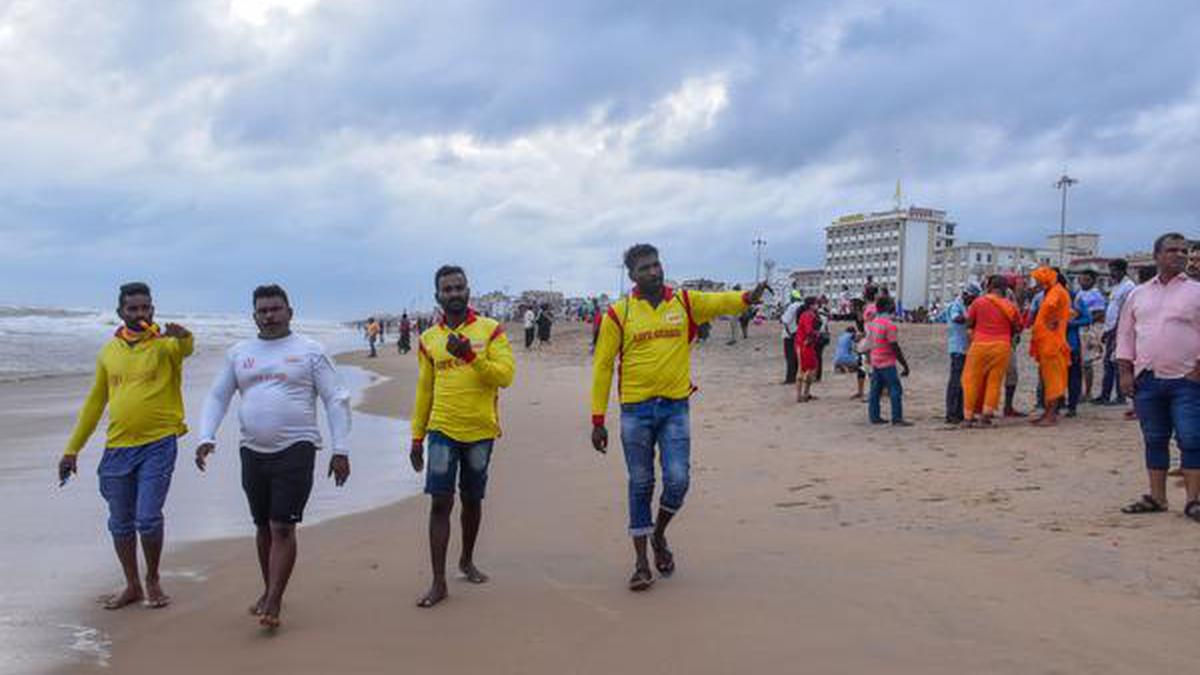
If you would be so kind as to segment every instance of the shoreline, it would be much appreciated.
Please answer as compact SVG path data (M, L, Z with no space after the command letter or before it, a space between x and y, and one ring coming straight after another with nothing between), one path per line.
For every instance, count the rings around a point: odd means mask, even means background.
M944 431L932 421L945 380L944 345L937 330L907 332L906 352L916 365L904 402L918 428L899 432L869 428L861 404L845 401L853 380L832 375L816 391L822 400L798 407L792 389L775 384L782 361L775 327L755 328L750 342L729 348L716 338L696 349L694 371L702 392L692 401L693 484L684 513L670 532L681 570L644 595L624 590L632 561L624 520L624 468L619 451L600 457L586 445L589 360L583 332L566 323L546 350L529 354L517 347L517 383L501 397L504 436L497 446L478 557L493 582L477 588L451 580L450 601L431 611L412 606L429 582L424 501L411 499L303 528L300 557L278 635L266 636L243 613L259 582L249 539L198 543L173 556L204 571L205 581L174 582L175 605L162 612L136 611L98 617L113 643L112 672L151 673L169 663L178 673L263 667L290 673L374 672L397 665L455 673L731 672L748 668L829 672L1068 672L1187 668L1200 658L1187 627L1200 603L1200 588L1177 562L1195 558L1194 527L1176 513L1150 520L1118 516L1115 508L1143 482L1135 430L1114 410L1084 409L1080 420L1046 432L1014 424L979 432ZM356 410L402 412L410 405L415 358L392 353L361 363L385 378L366 390Z

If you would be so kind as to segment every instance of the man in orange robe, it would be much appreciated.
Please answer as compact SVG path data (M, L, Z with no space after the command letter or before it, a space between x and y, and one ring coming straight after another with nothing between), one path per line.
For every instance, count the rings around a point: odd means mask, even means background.
M1040 426L1050 426L1057 423L1058 406L1065 397L1070 359L1070 350L1066 337L1066 333L1071 311L1071 303L1068 291L1059 283L1057 273L1053 268L1042 266L1033 271L1032 276L1042 289L1045 295L1033 324L1030 354L1039 364L1039 374L1043 384L1045 408L1043 414L1031 423Z

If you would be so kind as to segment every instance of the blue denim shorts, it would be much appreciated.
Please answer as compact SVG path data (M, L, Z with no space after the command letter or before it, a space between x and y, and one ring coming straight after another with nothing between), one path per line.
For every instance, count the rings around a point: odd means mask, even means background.
M485 495L488 477L488 472L494 439L488 439L469 443L457 441L437 431L432 431L427 435L426 450L426 476L425 493L432 495L455 495L456 482L464 499L482 500Z
M177 438L173 435L144 445L106 449L98 469L100 493L109 505L108 529L114 538L125 538L133 536L135 531L146 537L162 536L164 520L162 512L170 485L177 453Z

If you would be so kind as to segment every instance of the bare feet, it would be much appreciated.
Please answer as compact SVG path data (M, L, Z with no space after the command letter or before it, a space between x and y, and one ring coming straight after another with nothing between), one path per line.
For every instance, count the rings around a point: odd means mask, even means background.
M440 582L435 581L426 595L417 602L417 606L421 608L431 608L445 600L448 596L448 591L444 581Z
M248 612L253 616L260 616L264 613L267 597L266 591L264 591L260 597L251 605L249 607Z
M271 603L269 599L263 601L261 613L259 615L259 625L263 628L272 631L280 627L281 623L280 619L281 609L280 604Z
M459 569L461 574L460 578L474 584L482 584L486 583L490 580L489 576L484 573L475 566L473 562L460 562Z
M143 603L145 607L155 609L164 608L170 604L171 599L162 589L158 579L151 579L147 578L146 583L147 596L145 602Z
M105 610L117 610L141 601L144 596L141 588L136 586L126 587L122 592L100 597L100 600Z

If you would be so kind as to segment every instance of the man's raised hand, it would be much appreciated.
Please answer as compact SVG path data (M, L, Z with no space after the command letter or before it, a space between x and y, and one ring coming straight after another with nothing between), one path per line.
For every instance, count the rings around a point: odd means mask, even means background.
M168 322L162 336L180 339L185 338L191 335L190 331L180 324Z

